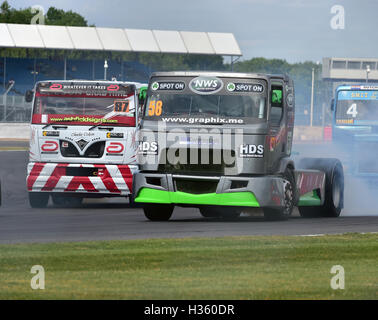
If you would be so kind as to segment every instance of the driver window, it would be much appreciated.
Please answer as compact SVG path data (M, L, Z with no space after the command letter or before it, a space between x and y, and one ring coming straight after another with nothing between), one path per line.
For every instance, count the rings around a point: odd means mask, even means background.
M282 85L273 85L271 88L271 103L270 120L273 125L279 125L283 114L283 89Z

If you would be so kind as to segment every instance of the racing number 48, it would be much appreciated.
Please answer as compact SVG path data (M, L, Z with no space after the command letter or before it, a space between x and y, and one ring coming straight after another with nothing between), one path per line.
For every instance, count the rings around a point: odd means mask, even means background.
M161 100L155 101L156 100L151 100L148 107L148 115L151 116L160 116L162 113L162 106L163 104Z

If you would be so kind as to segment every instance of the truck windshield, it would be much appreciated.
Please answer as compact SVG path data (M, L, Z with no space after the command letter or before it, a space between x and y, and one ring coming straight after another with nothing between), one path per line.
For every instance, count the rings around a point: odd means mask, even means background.
M336 110L336 125L378 125L378 91L346 90L342 90L338 92Z
M266 101L265 96L258 94L251 94L218 95L178 94L157 93L149 96L147 102L144 115L152 120L161 120L165 122L202 123L248 123L260 121L266 119Z
M135 124L135 107L134 94L127 97L95 97L64 95L47 95L37 93L35 99L33 111L33 123L57 123L77 125L89 124L120 125L131 125Z

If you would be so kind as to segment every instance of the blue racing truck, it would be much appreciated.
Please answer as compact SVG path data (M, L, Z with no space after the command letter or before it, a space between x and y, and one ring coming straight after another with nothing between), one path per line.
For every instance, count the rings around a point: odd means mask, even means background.
M332 102L331 109L333 113L333 145L345 155L343 162L346 172L351 175L357 177L366 178L372 182L378 182L378 103L378 85L361 84L359 85L341 85L336 88L335 97Z

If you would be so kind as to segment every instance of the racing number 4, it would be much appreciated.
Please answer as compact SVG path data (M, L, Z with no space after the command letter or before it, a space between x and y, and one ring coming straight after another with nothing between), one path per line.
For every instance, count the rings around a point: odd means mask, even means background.
M148 115L151 116L160 116L162 113L162 106L163 104L161 100L155 101L156 100L151 100L153 101L150 101L148 109Z
M348 109L346 113L349 115L352 115L353 119L354 117L355 119L358 114L357 108L357 104L355 103L353 103Z

